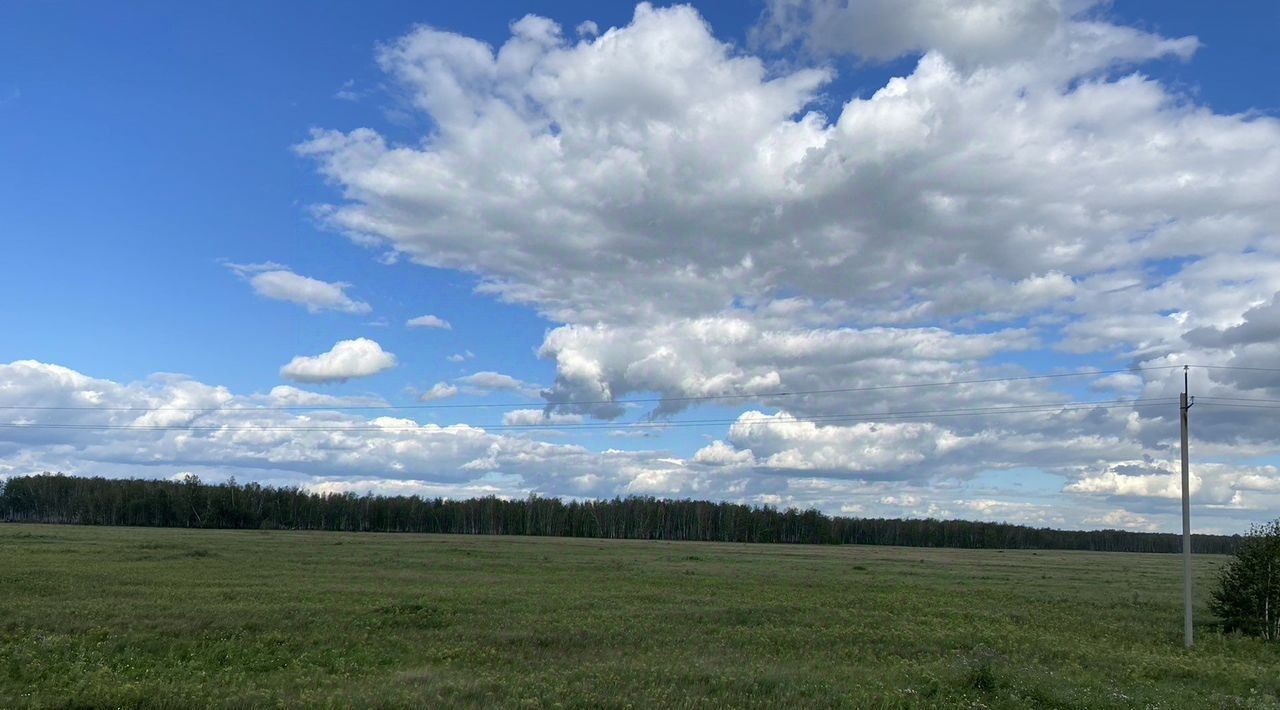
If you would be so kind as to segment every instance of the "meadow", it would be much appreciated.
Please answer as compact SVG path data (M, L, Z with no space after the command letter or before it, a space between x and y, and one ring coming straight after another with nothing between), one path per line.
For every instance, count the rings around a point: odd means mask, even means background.
M1212 579L1226 557L1197 555L1197 647L1182 649L1180 557L1160 554L1014 551L359 533L208 530L0 524L0 707L397 707L414 706L591 707L834 706L857 707L1280 707L1280 647L1216 632L1205 606Z

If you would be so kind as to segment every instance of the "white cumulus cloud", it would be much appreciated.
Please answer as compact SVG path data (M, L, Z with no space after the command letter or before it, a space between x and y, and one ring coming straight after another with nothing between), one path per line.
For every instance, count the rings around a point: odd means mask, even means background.
M435 328L448 330L452 330L452 325L446 320L434 315L429 314L409 319L406 323L406 327L414 327Z
M418 396L419 401L425 402L450 398L457 395L459 390L456 386L443 382L437 382L430 388Z
M384 351L377 342L366 338L339 341L327 352L313 356L296 356L279 370L282 377L296 381L314 383L342 382L350 379L373 375L395 366L397 361L394 354Z
M499 391L504 391L520 393L529 396L537 396L541 390L538 385L526 382L507 374L491 371L479 371L456 379L456 381L464 385L475 393L482 394Z
M1001 354L1044 348L1152 363L1177 356L1259 363L1271 347L1243 342L1251 331L1234 331L1193 347L1182 334L1235 321L1280 290L1280 122L1265 116L1217 114L1132 69L1145 61L1190 59L1197 43L1115 24L1082 2L974 2L773 3L765 21L782 44L806 42L875 59L919 52L914 65L867 97L828 94L833 68L797 60L774 65L719 40L694 8L639 5L630 23L572 41L549 19L525 17L501 46L422 26L380 48L377 60L434 128L429 138L401 144L372 129L319 131L297 148L342 190L341 199L318 208L326 223L361 243L392 249L417 263L477 273L481 292L533 307L560 325L549 330L539 352L557 367L550 398L561 410L616 418L616 405L575 405L651 390L671 398L660 412L675 411L679 396L850 387L888 377L895 381L990 373L985 362ZM1169 303L1180 304L1180 320L1168 316Z
M576 424L583 422L583 417L579 415L554 413L547 414L544 410L534 409L516 409L503 413L503 424L510 426L531 426L561 424Z

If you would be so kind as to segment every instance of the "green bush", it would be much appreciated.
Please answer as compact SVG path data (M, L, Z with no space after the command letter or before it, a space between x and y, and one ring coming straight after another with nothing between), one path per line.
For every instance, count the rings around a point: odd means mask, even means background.
M1280 518L1270 523L1253 528L1240 547L1235 557L1221 572L1218 588L1214 591L1211 609L1221 619L1225 632L1238 632L1272 641L1280 641Z

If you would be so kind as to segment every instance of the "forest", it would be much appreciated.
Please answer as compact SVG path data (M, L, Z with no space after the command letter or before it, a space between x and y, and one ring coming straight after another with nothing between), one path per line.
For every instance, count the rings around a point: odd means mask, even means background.
M210 485L191 475L181 480L115 479L47 474L12 477L0 484L0 521L123 526L511 535L771 543L854 544L963 548L1072 550L1179 553L1182 539L1177 534L1103 530L1090 531L1038 528L1007 523L960 520L859 518L826 515L817 510L799 510L721 502L635 497L579 501L540 497L510 500L490 496L462 500L346 493L319 493L295 487L275 487L234 481ZM1195 535L1192 548L1196 553L1231 554L1239 544L1240 536Z

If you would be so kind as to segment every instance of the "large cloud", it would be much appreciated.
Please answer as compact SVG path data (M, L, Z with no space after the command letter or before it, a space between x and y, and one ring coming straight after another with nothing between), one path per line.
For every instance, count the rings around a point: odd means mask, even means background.
M761 318L759 313L736 312L698 319L675 319L649 326L565 326L550 331L545 339L540 353L558 364L556 383L545 395L560 408L587 411L602 417L617 417L624 410L610 400L632 391L657 391L669 396L656 410L657 414L671 414L691 404L687 398L727 395L781 404L809 413L826 413L848 407L848 398L830 395L780 399L768 396L782 390L814 390L838 384L846 387L946 379L957 375L958 364L976 362L1000 352L1027 349L1037 342L1026 330L1012 329L982 334L959 335L939 328L805 328L787 324L785 315ZM891 393L886 392L858 403L864 407Z
M831 116L812 109L832 74L828 68L777 69L718 40L693 8L639 6L631 23L572 43L548 20L530 16L512 25L512 39L496 49L466 37L423 26L379 49L378 60L434 126L418 143L394 144L373 130L319 131L300 147L347 198L318 209L325 221L364 243L381 244L425 264L472 271L482 277L481 291L533 306L566 326L550 332L541 352L557 362L556 402L605 399L648 389L675 397L720 388L842 386L875 349L849 349L839 369L827 355L840 342L908 339L928 325L936 342L1003 339L1005 349L1026 349L1040 332L1065 351L1151 358L1189 352L1180 334L1193 325L1236 317L1257 303L1258 283L1229 284L1230 298L1168 285L1192 282L1199 263L1214 258L1277 271L1280 176L1280 125L1273 118L1217 115L1143 76L1115 68L1162 57L1188 58L1195 40L1172 40L1095 19L1080 19L1080 3L946 5L929 20L905 22L922 4L894 19L884 3L854 4L858 26L884 39L884 48L847 47L874 58L927 49L910 74L893 79L869 98L850 98ZM749 329L764 336L723 347L696 325ZM957 355L914 370L980 367L984 355ZM777 359L776 341L828 342L796 357ZM999 335L957 335L1003 323L1018 324ZM888 370L919 362L915 352L902 351ZM599 416L615 416L617 408L592 405ZM1166 317L1175 302L1183 321ZM824 3L803 10L820 17ZM793 4L774 5L774 18Z

